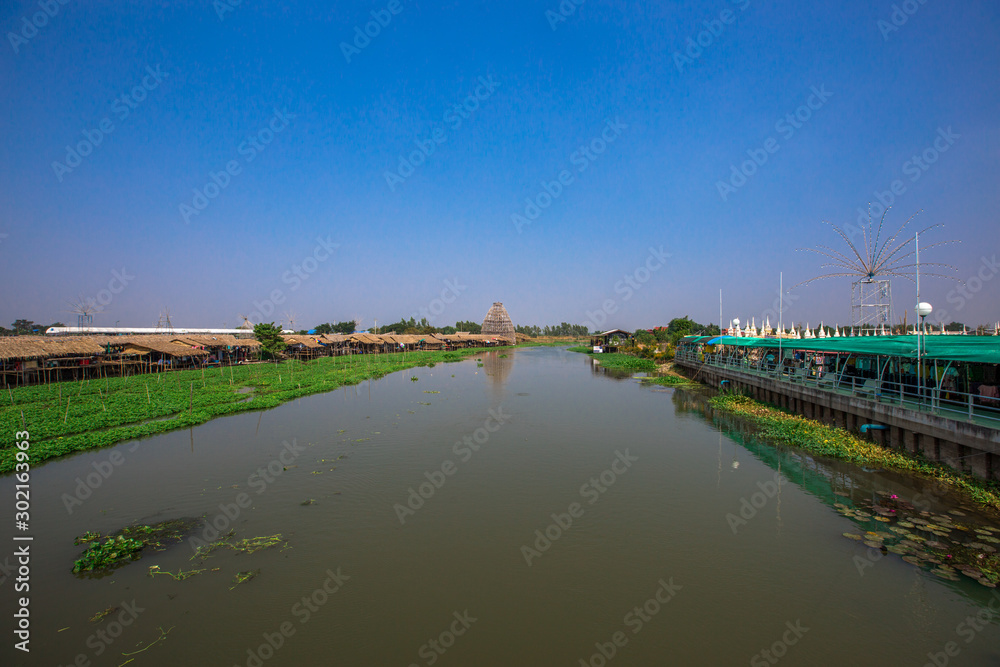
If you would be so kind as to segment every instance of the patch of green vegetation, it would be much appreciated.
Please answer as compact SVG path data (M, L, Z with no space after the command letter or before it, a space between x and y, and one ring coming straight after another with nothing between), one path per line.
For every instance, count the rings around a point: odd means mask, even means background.
M571 352L572 352L589 354L593 352L592 347L584 346L573 346L566 349Z
M859 464L915 473L933 478L964 494L976 502L995 509L1000 509L1000 486L959 473L950 468L866 441L845 430L802 417L738 394L724 394L713 397L710 402L714 407L740 416L760 427L760 435L766 439Z
M0 410L0 432L23 430L21 413L32 436L32 458L35 463L74 452L111 446L121 442L197 425L223 415L273 408L289 400L383 377L394 372L437 362L457 362L483 351L474 348L445 352L435 351L326 357L307 362L293 361L244 365L205 370L201 369L20 387L8 390ZM14 471L17 450L10 439L0 449L0 474Z
M228 590L234 590L238 585L252 580L260 574L261 570L257 569L258 570L242 571L237 573L233 580L233 586Z
M651 359L642 359L630 355L619 353L603 353L595 355L592 352L591 355L599 361L602 366L609 369L633 371L642 371L651 372L656 370L656 363Z
M219 549L226 548L243 553L254 553L260 550L282 545L282 551L291 547L287 544L287 540L283 538L281 533L269 536L263 536L234 540L235 531L231 531L218 540L210 543L199 545L195 554L191 557L191 561L197 558L203 560Z
M109 607L104 610L99 612L98 612L88 619L91 622L99 622L109 615L119 610L119 607Z
M178 542L197 524L197 520L187 519L173 519L150 525L141 525L125 527L107 536L102 536L98 533L88 532L76 538L75 544L88 543L88 547L75 562L73 569L74 573L109 571L141 558L143 551L148 548L161 550L174 543Z
M672 387L675 386L687 386L697 384L699 384L687 378L674 375L663 375L655 377L643 378L640 380L644 384L648 384Z

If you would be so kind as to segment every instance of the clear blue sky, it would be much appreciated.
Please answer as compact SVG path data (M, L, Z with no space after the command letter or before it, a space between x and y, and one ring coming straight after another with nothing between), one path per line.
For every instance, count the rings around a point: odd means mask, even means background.
M819 256L795 250L822 244L847 249L823 220L845 225L897 179L898 196L886 222L893 229L921 209L910 231L944 222L921 242L961 239L962 244L929 250L922 260L950 262L977 292L961 296L948 281L924 281L923 298L971 325L1000 319L1000 268L988 262L997 253L1000 194L1000 5L993 1L904 3L913 14L893 16L893 2L585 2L563 17L557 1L313 3L244 2L219 16L222 2L53 2L51 18L34 2L15 0L0 8L3 127L0 143L0 321L76 322L66 303L81 298L107 302L94 324L152 326L167 307L176 326L234 326L239 314L266 313L272 292L281 299L269 321L294 311L299 327L359 317L364 328L427 310L438 325L483 318L493 301L503 301L516 324L592 323L625 328L663 324L676 315L717 322L719 289L724 291L725 318L760 318L776 301L780 271L787 287L823 272ZM785 321L840 323L849 321L849 280L838 278L795 288ZM749 153L768 158L745 182L729 179ZM398 164L418 143L435 148L410 174ZM911 309L916 298L911 282L893 283L896 307ZM527 225L512 222L531 198L547 206ZM78 160L66 150L97 138L101 141ZM907 162L925 152L936 161L924 169ZM452 109L478 92L461 116ZM719 181L740 185L720 195Z

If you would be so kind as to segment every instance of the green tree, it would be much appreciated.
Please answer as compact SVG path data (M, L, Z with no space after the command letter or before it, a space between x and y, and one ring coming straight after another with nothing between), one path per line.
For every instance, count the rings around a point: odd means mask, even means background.
M333 333L348 335L353 334L356 330L357 322L353 320L335 323L332 327Z
M458 321L455 325L456 330L476 334L480 334L482 331L482 326L478 323L470 321Z
M287 347L286 343L281 336L281 329L272 323L259 323L254 326L254 333L255 337L261 344L260 354L262 359L274 359L279 358Z
M333 325L329 323L324 323L316 326L314 329L317 334L333 334Z
M26 335L35 333L39 326L31 320L19 319L11 324L11 327L14 332L14 335Z
M645 329L637 329L634 334L634 338L635 342L645 345L656 345L657 340L654 334Z

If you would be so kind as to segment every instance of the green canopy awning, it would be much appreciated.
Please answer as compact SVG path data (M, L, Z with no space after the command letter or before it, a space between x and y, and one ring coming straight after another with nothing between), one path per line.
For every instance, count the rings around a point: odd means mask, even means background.
M916 358L918 337L914 335L847 337L804 339L785 339L765 338L742 337L721 341L720 344L744 347L755 347L778 348L833 353L845 353ZM962 336L928 335L923 337L924 358L979 363L1000 364L1000 336Z

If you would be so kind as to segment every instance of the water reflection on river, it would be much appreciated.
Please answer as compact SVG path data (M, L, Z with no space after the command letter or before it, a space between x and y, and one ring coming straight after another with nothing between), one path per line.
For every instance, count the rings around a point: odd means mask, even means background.
M693 392L650 387L596 370L590 358L556 348L495 351L466 361L398 373L376 382L301 399L268 412L223 418L196 428L117 447L126 460L71 514L61 498L113 450L82 454L43 465L33 474L35 536L31 574L32 650L29 660L12 650L9 638L0 649L1 664L69 664L81 654L93 664L168 665L184 664L265 665L556 665L769 664L762 651L786 665L923 664L954 642L951 664L995 664L1000 657L998 625L960 626L991 602L990 592L971 581L945 582L890 555L858 569L867 548L840 535L856 527L832 505L886 491L928 503L936 513L952 507L920 484L763 445L733 420L706 413L703 398ZM144 558L103 578L77 578L69 572L80 550L72 538L88 530L110 532L126 524L186 516L205 517L242 538L282 533L290 547L247 554L225 550L199 562L187 542ZM98 623L87 621L96 611L133 602L140 610L131 624L114 627L119 612ZM207 570L182 581L147 574L150 566L172 571ZM9 576L0 587L8 625L14 581ZM259 577L234 587L235 573L260 569ZM13 479L0 479L0 497L13 498ZM238 508L240 493L248 493L252 507ZM94 634L108 627L121 633L115 637ZM754 514L739 515L746 500Z

